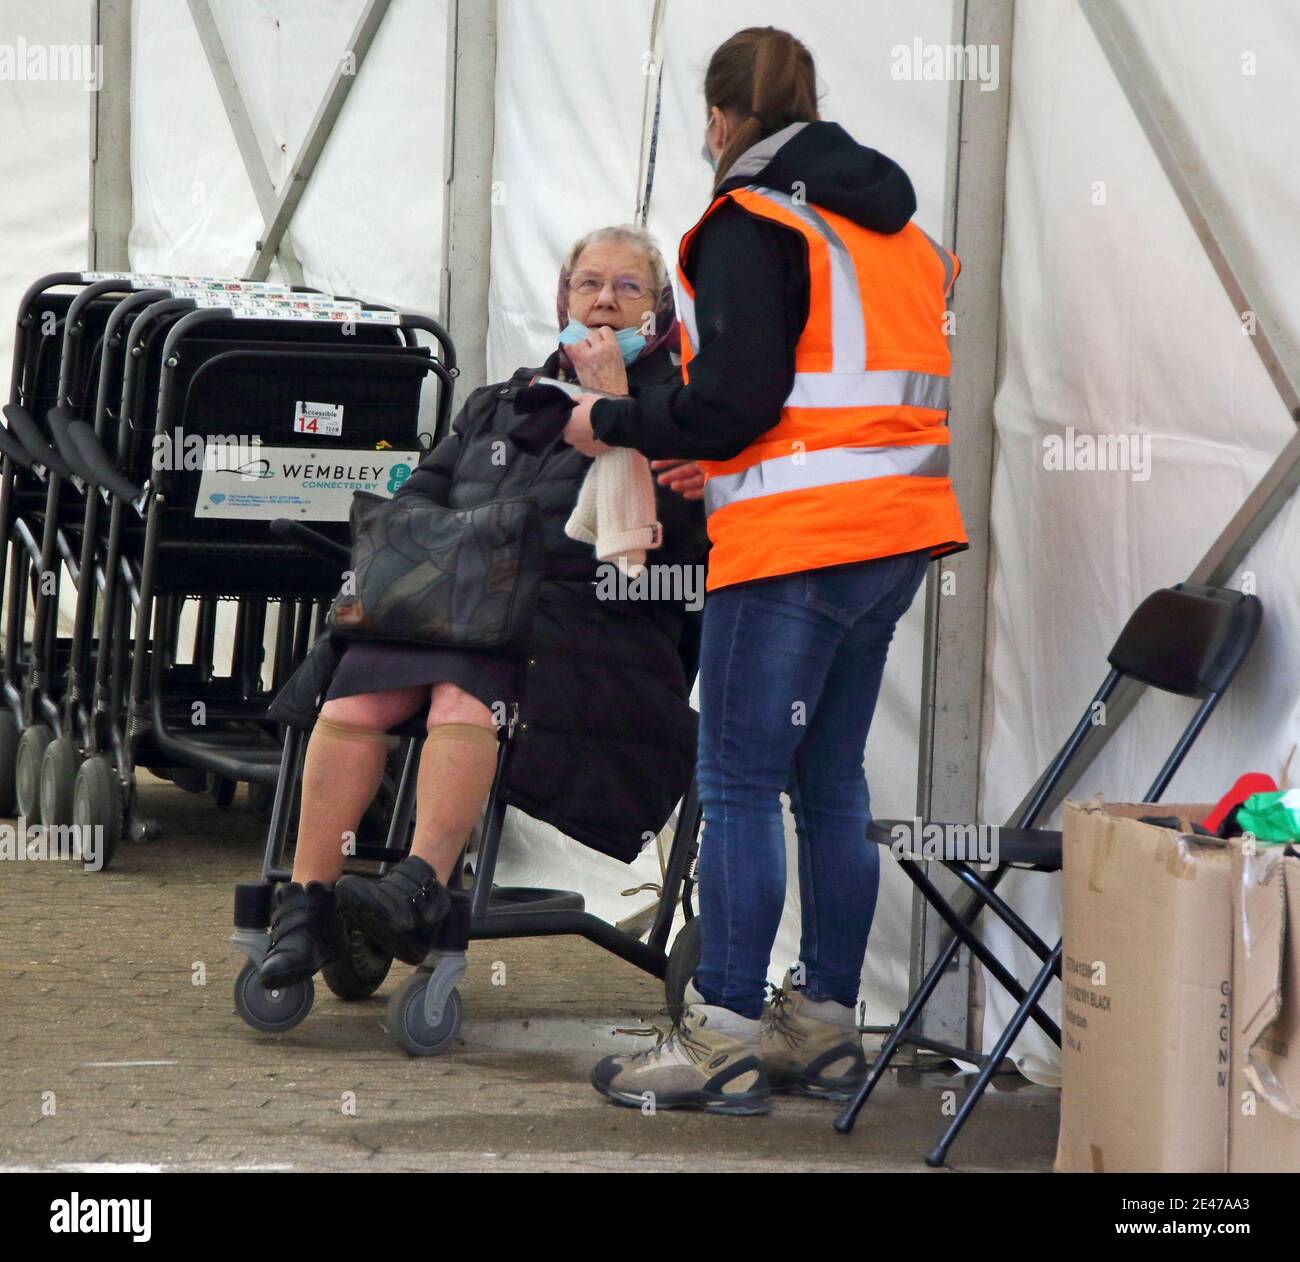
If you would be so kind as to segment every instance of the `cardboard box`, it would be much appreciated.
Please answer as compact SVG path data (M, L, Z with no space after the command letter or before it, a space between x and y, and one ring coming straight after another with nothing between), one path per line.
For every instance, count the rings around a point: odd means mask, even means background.
M1226 1168L1231 1036L1230 992L1233 960L1232 859L1227 844L1189 835L1190 820L1204 818L1211 808L1203 805L1101 803L1065 803L1062 893L1062 1122L1055 1168L1067 1172L1221 1172ZM1177 816L1180 829L1141 824L1140 816Z
M1233 848L1234 917L1232 1093L1229 1114L1229 1169L1235 1172L1300 1172L1300 858L1282 846L1237 846Z

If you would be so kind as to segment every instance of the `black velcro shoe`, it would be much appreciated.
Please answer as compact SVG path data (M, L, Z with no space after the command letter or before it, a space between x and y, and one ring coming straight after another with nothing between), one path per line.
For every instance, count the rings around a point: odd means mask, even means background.
M408 964L417 965L423 961L433 944L438 926L450 910L450 899L431 866L421 859L411 854L380 879L355 875L344 876L336 886L340 908L350 923L385 953Z
M275 905L270 924L270 945L259 969L258 978L263 988L271 990L306 980L339 955L344 946L344 933L340 922L334 887L318 882L309 882L306 886L290 883L277 887L274 895Z

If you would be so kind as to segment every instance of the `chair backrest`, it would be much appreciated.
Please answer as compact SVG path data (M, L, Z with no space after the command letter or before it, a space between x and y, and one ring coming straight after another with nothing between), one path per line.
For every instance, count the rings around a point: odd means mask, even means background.
M1260 626L1261 606L1257 597L1226 589L1181 584L1158 590L1146 598L1130 617L1110 653L1108 662L1122 674L1132 676L1153 687L1190 697L1204 698L1225 690L1250 650Z
M1132 614L1107 657L1112 669L1060 751L1040 778L1015 823L1020 828L1033 828L1064 772L1095 728L1097 708L1108 700L1123 677L1130 677L1157 689L1201 700L1142 800L1157 802L1249 653L1259 631L1263 607L1256 596L1229 589L1181 583L1150 594Z

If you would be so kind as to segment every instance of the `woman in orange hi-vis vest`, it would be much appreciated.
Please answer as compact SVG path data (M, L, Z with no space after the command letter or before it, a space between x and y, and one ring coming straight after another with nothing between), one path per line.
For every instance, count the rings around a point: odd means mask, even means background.
M569 420L565 439L588 455L627 445L655 460L661 481L705 502L711 543L701 655L698 781L705 822L700 854L701 959L679 1025L654 1051L602 1059L591 1075L596 1089L618 1102L736 1113L766 1112L772 1090L847 1099L866 1071L854 1013L879 879L878 851L864 836L870 813L863 753L895 625L915 596L929 561L967 546L948 471L946 303L958 260L911 221L916 198L902 168L817 116L814 63L806 48L784 31L753 27L731 37L714 53L706 74L706 150L716 169L713 200L680 244L678 273L684 383L645 388L635 400L582 397ZM802 919L801 958L765 1007L763 993L787 886L781 792L788 792L797 830Z

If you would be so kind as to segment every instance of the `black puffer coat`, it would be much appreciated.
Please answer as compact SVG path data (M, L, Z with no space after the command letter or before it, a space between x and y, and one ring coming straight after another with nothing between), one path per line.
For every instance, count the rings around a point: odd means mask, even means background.
M604 600L596 597L597 563L591 546L568 539L563 530L591 461L557 438L537 456L520 451L508 436L523 417L513 400L540 370L521 369L507 382L476 389L462 408L451 432L418 467L399 494L420 494L459 509L526 494L538 501L543 516L546 568L527 652L525 682L506 789L509 803L596 849L629 863L664 823L688 783L695 756L695 716L689 705L684 656L692 672L699 615L671 602ZM270 717L299 726L311 726L341 652L341 643L325 633L273 702ZM647 555L651 563L703 564L707 540L701 507L659 487L656 492L665 545ZM630 389L671 380L679 372L665 351L629 368ZM554 356L540 372L555 375Z

